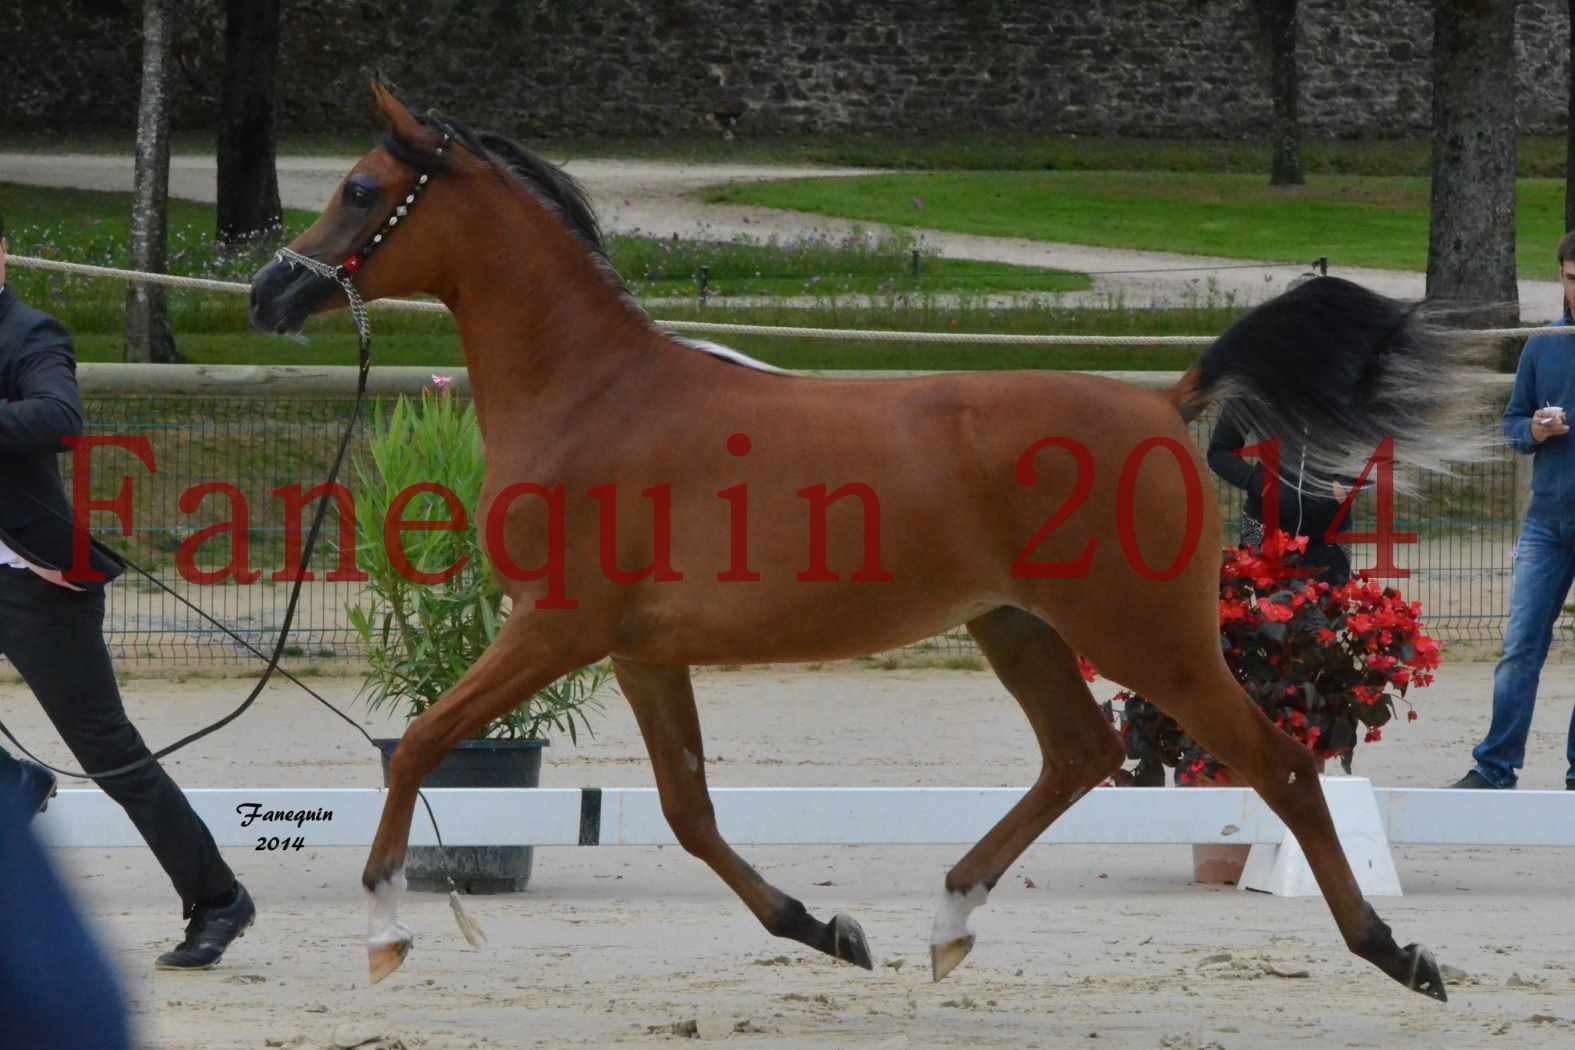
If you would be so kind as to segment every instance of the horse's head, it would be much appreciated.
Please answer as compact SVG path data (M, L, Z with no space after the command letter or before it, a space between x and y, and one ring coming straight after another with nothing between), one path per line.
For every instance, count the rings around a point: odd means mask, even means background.
M423 262L423 240L430 249L433 232L439 228L421 202L454 168L456 147L447 133L415 119L382 83L373 80L372 87L378 109L389 129L384 142L364 157L348 172L315 224L254 275L251 285L251 321L257 327L280 335L299 331L309 315L343 307L347 301L338 282L350 278L363 301L430 290Z

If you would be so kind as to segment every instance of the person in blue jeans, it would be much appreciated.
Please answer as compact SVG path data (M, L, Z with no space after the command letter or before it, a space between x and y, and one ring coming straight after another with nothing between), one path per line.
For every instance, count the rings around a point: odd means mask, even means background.
M1554 627L1575 578L1575 440L1569 436L1568 414L1575 406L1575 236L1574 231L1563 236L1557 248L1566 305L1560 326L1570 326L1570 334L1538 335L1529 339L1520 357L1515 384L1503 418L1504 434L1516 452L1534 455L1532 496L1514 554L1509 615L1501 659L1494 672L1492 721L1487 735L1473 751L1476 766L1450 787L1469 789L1514 789L1525 754L1541 671L1550 647ZM1573 713L1567 747L1566 788L1575 790L1575 717Z

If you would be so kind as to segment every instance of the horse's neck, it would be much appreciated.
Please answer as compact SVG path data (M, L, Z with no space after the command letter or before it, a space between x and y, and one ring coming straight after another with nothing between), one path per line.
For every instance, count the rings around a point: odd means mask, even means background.
M501 267L459 285L450 306L458 327L483 436L489 439L551 426L594 398L603 396L654 366L666 342L600 273L570 265L561 269L535 261L518 269Z

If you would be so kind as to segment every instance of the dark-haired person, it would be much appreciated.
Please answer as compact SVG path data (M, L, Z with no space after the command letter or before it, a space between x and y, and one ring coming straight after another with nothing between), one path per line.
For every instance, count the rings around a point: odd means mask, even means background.
M1303 480L1299 445L1294 439L1284 438L1279 442L1278 503L1279 528L1290 536L1308 536L1307 548L1300 560L1302 567L1317 574L1315 578L1336 587L1348 582L1352 574L1349 548L1324 540L1349 490L1336 481L1323 488ZM1246 492L1239 543L1248 547L1260 546L1265 536L1264 503L1266 468L1261 458L1255 461L1238 456L1235 452L1250 445L1240 423L1227 403L1212 433L1206 457L1211 470L1228 483Z
M71 578L72 560L73 524L57 460L67 439L81 434L82 420L71 337L55 319L19 301L6 287L7 244L0 224L0 652L23 677L80 766L90 772L114 770L147 759L151 753L126 715L102 632L106 586L124 567L94 548L90 563L96 580ZM228 946L255 918L255 904L221 856L209 830L163 767L152 760L129 772L95 781L125 810L174 884L188 922L183 942L156 960L160 969L208 969L218 962ZM40 767L22 764L0 750L0 782L34 809L54 789L54 777Z
M1570 334L1535 335L1528 340L1520 356L1514 386L1503 416L1503 432L1514 451L1533 456L1532 496L1514 553L1509 613L1500 660L1494 672L1491 725L1485 737L1473 751L1474 767L1450 787L1466 789L1514 789L1523 766L1541 672L1557 621L1575 577L1575 444L1569 436L1568 413L1575 402L1575 327ZM1561 238L1557 250L1565 307L1559 325L1570 326L1575 309L1575 231ZM1575 790L1575 718L1573 714L1567 747L1566 788Z

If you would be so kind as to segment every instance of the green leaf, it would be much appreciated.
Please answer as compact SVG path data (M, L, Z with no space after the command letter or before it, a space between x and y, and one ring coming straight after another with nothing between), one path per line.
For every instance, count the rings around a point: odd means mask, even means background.
M427 392L418 403L401 395L389 405L381 399L373 403L366 448L353 465L356 523L355 553L358 566L368 575L363 602L347 609L349 620L369 649L369 672L361 690L371 708L393 706L412 719L447 694L499 635L506 618L502 611L504 595L490 572L475 518L485 477L484 448L473 402ZM545 731L566 732L576 743L580 729L591 730L586 713L600 711L600 695L612 678L610 667L581 668L487 725L484 735L502 737L541 736ZM436 574L464 561L464 566L445 583L427 586L405 578L387 555L384 530L389 511L405 490L424 482L437 482L452 491L465 513L465 528L455 531L407 531L400 536L401 546L415 569ZM441 495L422 492L409 502L400 515L407 521L457 520Z

